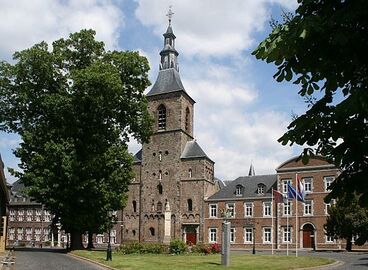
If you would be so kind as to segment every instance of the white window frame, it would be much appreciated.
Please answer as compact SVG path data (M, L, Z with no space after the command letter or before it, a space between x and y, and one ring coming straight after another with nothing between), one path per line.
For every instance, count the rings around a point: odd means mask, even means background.
M251 227L244 227L244 243L246 244L253 243L253 239L254 235L253 232L253 228ZM251 237L248 237L249 236Z
M242 190L242 186L241 185L237 185L236 188L235 195L238 196L242 196L243 194Z
M331 203L327 203L323 204L326 206L324 208L325 214L326 215L328 216L329 214L328 213L328 209L332 206Z
M335 243L335 238L334 240L333 236L331 236L325 235L325 243Z
M272 217L272 202L263 202L263 217Z
M217 228L209 228L208 234L209 232L208 237L209 243L217 243Z
M235 203L226 203L226 209L228 210L232 209L232 215L229 215L229 218L235 218L236 214L235 209ZM231 206L233 207L230 207Z
M287 183L293 184L292 183L292 179L283 179L282 182L282 193L287 194L288 190L288 186Z
M257 189L257 194L262 195L265 193L265 185L263 184L258 184Z
M335 177L333 176L325 176L324 179L324 191L326 192L330 192L327 188L330 186L335 179Z
M311 200L306 200L303 204L303 215L305 216L309 216L313 215L313 201Z
M236 230L235 228L231 228L230 231L230 243L235 243L236 241Z
M304 178L303 179L303 184L305 193L312 193L313 191L313 177L306 177Z
M270 227L264 227L263 230L263 244L268 244L272 243L272 228Z
M283 227L282 236L282 242L285 243L292 243L292 234L293 236L292 229L292 228L289 224L288 228L287 226ZM287 235L289 235L289 240L287 239Z
M217 218L218 209L218 205L216 204L209 204L209 217L212 218ZM215 215L213 215L213 212L215 212Z
M286 204L285 202L281 205L283 205L283 209L282 212L283 216L292 216L292 207L293 205L291 201L288 201ZM289 213L285 213L287 212L286 209L289 208L289 212L288 210Z
M244 203L244 216L247 217L253 217L253 214L254 210L253 212L254 204L251 202L248 202ZM251 213L250 214L249 216L248 211L249 209Z

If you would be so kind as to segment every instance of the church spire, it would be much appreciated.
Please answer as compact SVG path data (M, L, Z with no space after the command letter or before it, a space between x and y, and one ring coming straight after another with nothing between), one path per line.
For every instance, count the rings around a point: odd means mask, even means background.
M177 62L177 58L179 54L176 50L175 47L175 41L176 37L174 34L171 25L172 17L173 13L171 7L170 5L168 13L166 15L168 18L169 24L166 33L163 34L164 38L164 47L162 51L160 53L161 59L160 66L160 70L169 69L169 68L173 68L178 71L179 71L178 63Z
M248 177L249 176L255 176L255 171L252 161L249 169Z

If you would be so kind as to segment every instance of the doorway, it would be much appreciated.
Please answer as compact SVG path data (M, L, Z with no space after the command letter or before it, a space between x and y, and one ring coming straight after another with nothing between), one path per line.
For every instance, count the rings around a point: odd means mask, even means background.
M309 224L305 224L303 227L303 248L314 248L314 229L313 225Z

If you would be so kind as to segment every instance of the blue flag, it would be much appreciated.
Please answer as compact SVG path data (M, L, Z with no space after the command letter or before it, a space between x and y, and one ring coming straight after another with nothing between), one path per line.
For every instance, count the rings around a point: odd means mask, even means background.
M289 184L291 183L286 184L288 185L288 195L287 193L288 199L297 199L299 201L304 202L304 199L300 193L296 193L298 192Z

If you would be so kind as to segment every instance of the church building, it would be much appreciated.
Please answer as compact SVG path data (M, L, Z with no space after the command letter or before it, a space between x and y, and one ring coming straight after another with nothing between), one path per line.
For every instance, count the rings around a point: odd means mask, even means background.
M135 177L131 182L129 189L127 205L122 212L122 233L121 238L123 242L128 241L153 242L168 243L174 239L182 239L188 243L195 243L205 241L204 232L204 223L205 209L204 200L219 190L218 185L214 178L214 162L207 156L193 136L193 119L195 102L185 89L181 81L179 72L178 59L179 54L175 48L175 37L171 24L171 14L169 10L169 24L167 30L163 35L164 39L164 46L160 53L160 64L159 73L155 83L147 95L149 112L154 119L154 131L149 143L143 144L141 149L135 156Z

